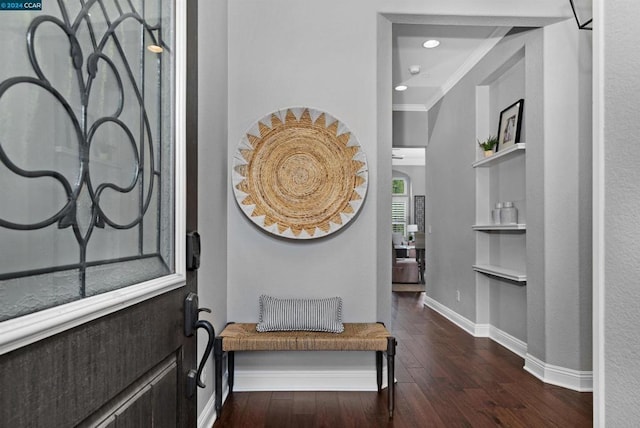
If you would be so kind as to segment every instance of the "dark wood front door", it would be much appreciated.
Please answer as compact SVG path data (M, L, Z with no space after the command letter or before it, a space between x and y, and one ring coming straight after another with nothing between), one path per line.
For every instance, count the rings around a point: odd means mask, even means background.
M2 392L0 399L0 425L8 427L67 427L78 426L133 427L186 427L195 425L195 401L185 399L183 380L193 363L193 346L185 339L181 328L184 287L110 315L4 355L0 359L0 377Z
M0 12L0 157L0 427L192 427L196 425L196 393L187 392L187 373L196 367L196 336L184 336L184 305L186 294L197 291L197 274L185 269L185 233L197 229L197 2L145 0L62 0L43 3L43 11Z

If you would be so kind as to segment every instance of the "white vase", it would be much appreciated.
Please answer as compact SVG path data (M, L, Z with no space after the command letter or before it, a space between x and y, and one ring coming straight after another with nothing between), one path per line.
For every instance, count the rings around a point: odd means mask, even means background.
M501 224L501 211L503 207L503 206L502 202L496 202L495 207L492 211L492 220L494 224Z
M501 224L517 224L517 220L518 216L517 208L514 206L513 202L504 202L503 207L500 212L500 220Z

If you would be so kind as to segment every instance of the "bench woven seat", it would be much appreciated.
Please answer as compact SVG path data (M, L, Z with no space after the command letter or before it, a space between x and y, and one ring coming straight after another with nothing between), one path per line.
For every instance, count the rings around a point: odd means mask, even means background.
M214 341L215 379L215 407L219 418L222 411L223 356L227 354L227 362L229 394L233 393L234 373L234 355L237 350L242 352L251 351L375 351L376 357L376 372L378 391L382 390L382 369L383 353L387 356L388 396L389 417L392 417L394 408L395 355L397 343L395 339L381 323L344 323L344 331L339 333L296 331L257 332L257 323L229 323Z
M224 340L222 341L223 351L320 351L324 350L333 351L386 351L390 334L381 323L344 323L344 331L340 333L335 333L296 331L256 332L256 323L234 323L227 326L220 335Z

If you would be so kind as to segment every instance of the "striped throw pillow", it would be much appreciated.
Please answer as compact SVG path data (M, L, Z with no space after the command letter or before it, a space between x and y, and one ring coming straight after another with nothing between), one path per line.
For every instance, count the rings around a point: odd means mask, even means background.
M280 299L265 295L261 295L259 300L260 306L259 322L256 328L258 332L277 331L310 331L340 333L344 331L342 320L342 299L337 297L318 299Z

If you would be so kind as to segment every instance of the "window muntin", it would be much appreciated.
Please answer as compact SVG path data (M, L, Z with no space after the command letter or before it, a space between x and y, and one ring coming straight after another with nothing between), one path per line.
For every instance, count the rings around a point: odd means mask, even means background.
M399 233L406 238L407 232L409 202L408 197L408 182L406 178L400 177L392 177L392 233Z
M407 227L408 205L408 201L406 197L392 197L392 232L397 233L401 233L404 238L407 233L406 229Z

